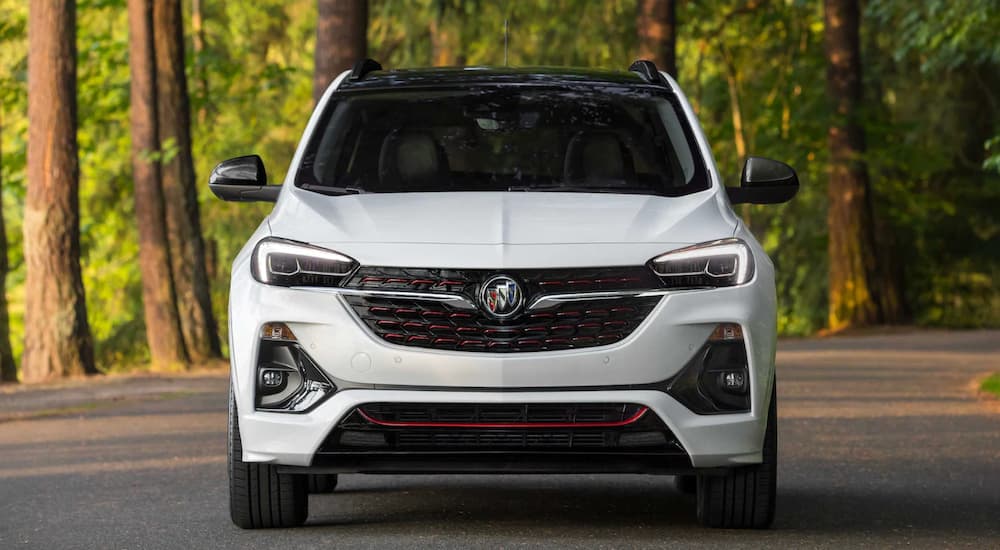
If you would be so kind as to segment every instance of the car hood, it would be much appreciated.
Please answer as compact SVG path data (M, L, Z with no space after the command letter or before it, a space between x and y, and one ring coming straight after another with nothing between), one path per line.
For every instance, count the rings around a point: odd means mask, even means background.
M378 243L383 244L500 245L544 245L662 243L689 244L731 235L736 228L730 217L722 215L721 207L711 190L680 197L583 193L517 192L489 192L366 194L331 197L295 189L293 197L283 197L269 219L272 235L317 244Z

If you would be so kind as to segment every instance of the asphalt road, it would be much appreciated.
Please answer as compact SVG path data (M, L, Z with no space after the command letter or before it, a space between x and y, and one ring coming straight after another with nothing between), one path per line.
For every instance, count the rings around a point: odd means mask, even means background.
M0 548L253 548L286 549L346 547L592 547L741 546L841 547L845 545L1000 548L1000 405L976 400L969 384L978 374L1000 369L1000 331L932 332L783 342L778 356L780 437L779 496L775 529L763 532L713 531L697 527L693 499L674 492L668 477L624 476L343 476L336 494L311 497L308 526L292 530L242 532L228 521L225 464L225 378L209 376L198 391L177 392L159 400L134 400L63 416L0 422Z

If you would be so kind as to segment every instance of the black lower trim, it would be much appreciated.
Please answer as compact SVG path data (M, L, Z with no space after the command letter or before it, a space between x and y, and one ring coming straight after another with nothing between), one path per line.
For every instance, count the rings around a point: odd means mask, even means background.
M659 417L646 407L632 403L493 403L369 403L360 406L338 423L318 449L309 469L297 470L301 473L479 473L506 473L519 474L542 473L631 473L670 474L690 472L693 464L684 448Z
M488 452L450 453L366 453L316 456L310 467L283 466L278 469L284 473L353 473L376 474L598 474L609 473L675 475L695 472L687 454L613 453L542 453ZM709 470L699 469L700 474Z

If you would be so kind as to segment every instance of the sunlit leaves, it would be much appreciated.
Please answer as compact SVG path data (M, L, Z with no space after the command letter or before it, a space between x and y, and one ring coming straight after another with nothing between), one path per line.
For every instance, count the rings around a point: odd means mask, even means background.
M1000 324L997 281L1000 277L1000 113L1000 0L868 0L865 4L862 39L869 165L880 227L901 264L907 299L917 322L964 326ZM747 208L750 223L777 265L780 331L808 334L824 326L826 309L826 157L829 110L825 92L822 3L814 0L684 0L677 5L679 82L694 104L726 183L735 184L739 171L732 112L734 89L740 106L747 154L772 157L794 165L803 183L799 196L786 206ZM213 199L203 183L214 164L226 158L255 152L264 158L272 182L281 182L312 108L312 77L316 0L263 0L251 2L202 1L203 47L195 51L189 12L185 17L194 153L212 280L215 312L224 331L229 267L245 238L268 212L269 205L224 203ZM82 0L78 2L79 97L83 266L90 317L102 366L141 361L145 356L129 155L128 114L129 76L125 0ZM368 35L370 55L389 68L415 68L439 63L503 65L505 20L509 23L508 62L512 65L575 65L624 70L637 52L635 0L371 0ZM26 1L0 0L0 105L3 111L2 160L3 195L12 270L8 281L14 350L22 346L23 272L21 236L26 140ZM161 160L174 153L169 143L148 157Z

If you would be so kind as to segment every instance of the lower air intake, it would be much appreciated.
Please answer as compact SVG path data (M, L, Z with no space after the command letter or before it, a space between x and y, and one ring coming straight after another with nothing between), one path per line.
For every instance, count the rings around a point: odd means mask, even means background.
M633 404L419 404L375 403L360 406L350 413L330 435L320 448L319 455L332 454L338 455L377 452L496 452L539 452L543 451L684 454L683 448L657 415L644 406Z

